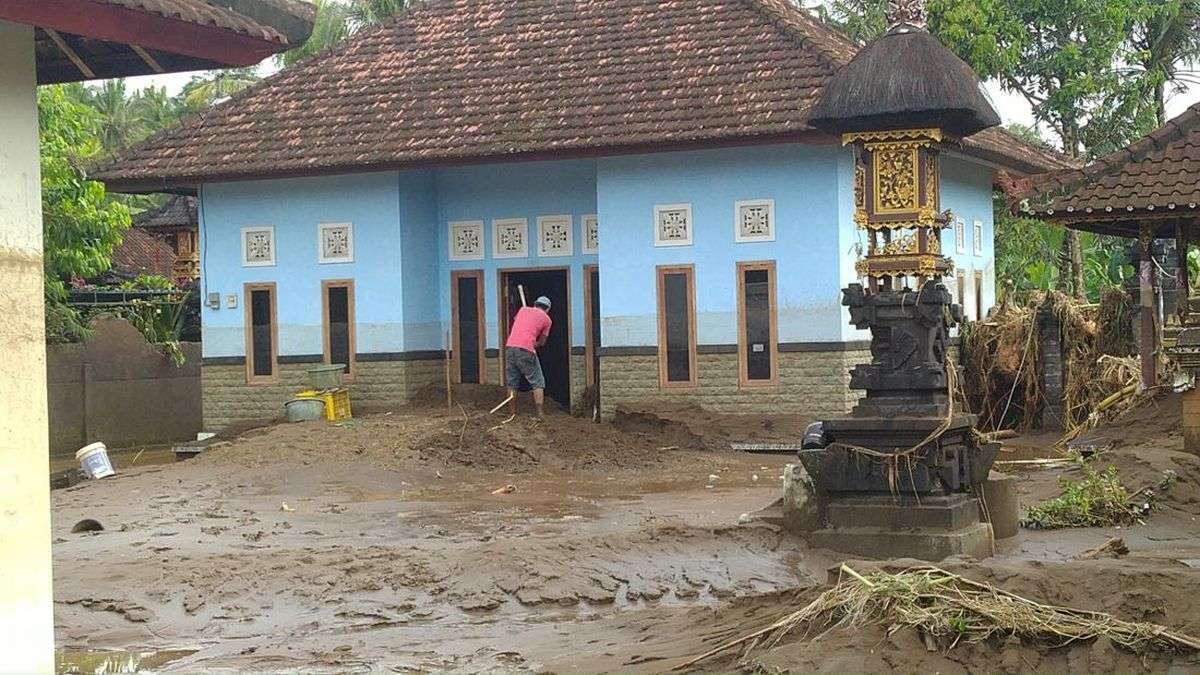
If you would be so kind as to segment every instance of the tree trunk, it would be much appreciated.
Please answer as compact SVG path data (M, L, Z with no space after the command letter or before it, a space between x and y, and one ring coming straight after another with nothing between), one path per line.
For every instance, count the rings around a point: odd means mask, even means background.
M1086 289L1084 280L1082 252L1079 231L1072 229L1067 229L1064 237L1062 257L1060 264L1060 283L1064 291L1068 292L1077 300L1086 301ZM1077 122L1073 119L1063 121L1063 129L1064 153L1069 157L1076 160L1080 159Z
M1066 238L1069 250L1071 278L1074 298L1081 301L1086 301L1086 289L1083 270L1083 262L1079 230L1068 229Z

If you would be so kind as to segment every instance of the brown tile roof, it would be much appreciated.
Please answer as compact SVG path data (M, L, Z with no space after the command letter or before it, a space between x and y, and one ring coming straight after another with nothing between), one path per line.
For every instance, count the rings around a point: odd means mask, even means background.
M113 5L199 25L207 25L282 44L288 44L288 37L274 27L259 22L230 8L204 0L91 0L96 3Z
M132 219L134 227L151 229L167 227L198 227L198 214L196 198L177 195L158 208L148 210L134 215Z
M423 165L554 157L797 138L814 133L806 123L808 111L825 80L855 54L856 45L783 0L437 0L414 8L390 24L364 31L331 53L309 59L123 153L94 174L115 189L141 191L230 179L355 171ZM1060 168L1002 131L967 140L966 151L986 155L1021 172Z
M122 244L114 250L112 256L112 273L123 278L134 278L141 274L154 275L172 278L172 267L175 261L175 253L171 246L143 229L131 228L125 232Z
M1200 102L1166 124L1121 150L1095 160L1084 168L1058 171L1028 178L1018 191L1017 198L1024 201L1023 211L1058 221L1084 224L1088 221L1105 222L1143 218L1184 215L1200 219Z

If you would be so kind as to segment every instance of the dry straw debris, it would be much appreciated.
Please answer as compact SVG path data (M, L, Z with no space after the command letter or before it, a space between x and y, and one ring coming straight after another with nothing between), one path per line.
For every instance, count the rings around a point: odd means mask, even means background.
M1062 353L1064 426L1069 430L1064 445L1083 431L1135 407L1154 393L1138 391L1139 363L1130 354L1131 316L1127 298L1121 292L1108 293L1099 305L1083 304L1057 291L1032 294L1025 305L1005 301L985 321L964 325L961 340L964 369L964 388L971 406L980 416L979 428L1027 431L1038 422L1052 392L1045 391L1042 378L1046 363L1042 332L1057 322Z
M976 582L932 566L911 568L897 573L878 571L861 574L843 563L839 582L801 609L757 631L721 645L674 668L683 671L711 657L741 648L747 653L760 646L772 647L792 632L854 628L872 624L886 626L890 632L912 627L922 632L927 641L950 650L960 643L1015 636L1030 642L1056 647L1106 636L1111 642L1139 655L1154 652L1200 652L1200 640L1153 623L1123 621L1105 613L1045 605L983 583Z

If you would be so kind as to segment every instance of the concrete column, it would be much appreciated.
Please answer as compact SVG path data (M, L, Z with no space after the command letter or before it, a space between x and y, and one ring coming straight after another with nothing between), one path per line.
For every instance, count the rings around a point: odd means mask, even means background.
M0 21L0 179L0 310L0 451L0 589L0 673L52 673L54 668L48 459L48 436L44 323L41 204L33 28Z
M1155 273L1152 255L1153 237L1152 225L1143 222L1140 227L1140 261L1139 280L1140 284L1139 303L1140 337L1139 347L1141 370L1141 381L1143 388L1153 387L1156 383L1156 360L1157 342L1155 332Z

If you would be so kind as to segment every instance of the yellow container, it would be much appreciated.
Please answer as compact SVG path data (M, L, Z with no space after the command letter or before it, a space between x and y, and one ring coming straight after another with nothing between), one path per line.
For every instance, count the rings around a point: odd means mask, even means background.
M305 390L297 393L295 398L316 398L325 402L325 419L329 421L337 421L351 418L352 414L348 390L344 388L320 390Z

